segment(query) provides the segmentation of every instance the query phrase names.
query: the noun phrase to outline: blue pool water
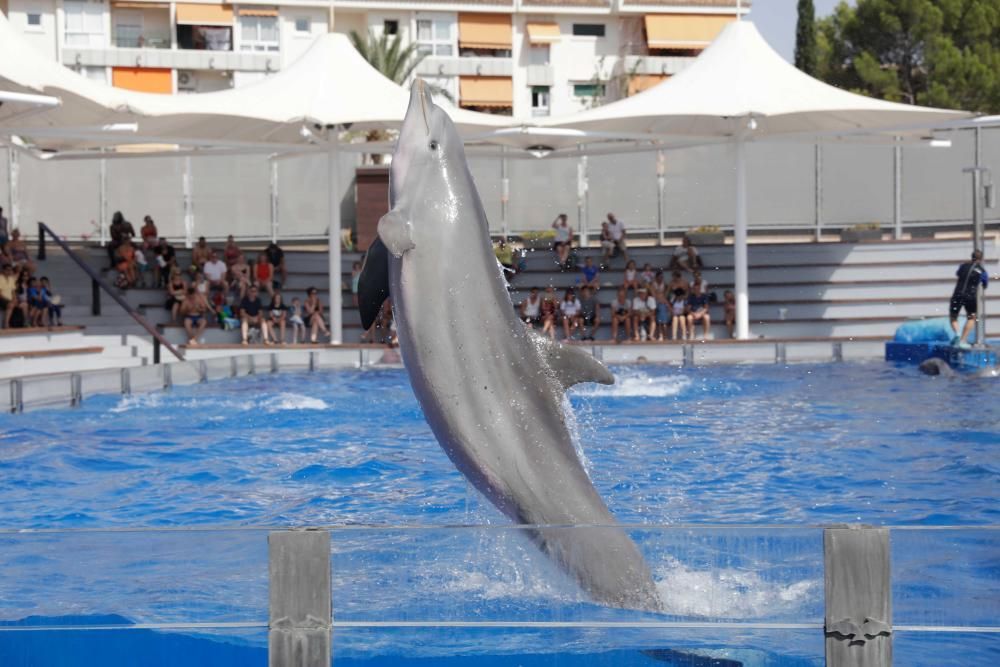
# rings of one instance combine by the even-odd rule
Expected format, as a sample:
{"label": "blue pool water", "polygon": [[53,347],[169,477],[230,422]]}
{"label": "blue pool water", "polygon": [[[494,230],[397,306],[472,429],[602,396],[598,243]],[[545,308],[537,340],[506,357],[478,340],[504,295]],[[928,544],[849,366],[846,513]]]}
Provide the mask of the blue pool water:
{"label": "blue pool water", "polygon": [[[0,537],[0,621],[45,616],[44,624],[117,615],[131,623],[266,621],[266,531],[234,528],[298,525],[347,526],[333,533],[335,618],[358,625],[389,620],[619,621],[651,618],[594,606],[465,483],[430,434],[402,370],[383,370],[251,377],[129,398],[103,397],[87,401],[82,408],[0,417]],[[646,553],[669,612],[665,618],[782,623],[822,622],[821,523],[863,523],[898,526],[963,526],[967,529],[893,533],[895,623],[997,626],[998,560],[996,532],[974,528],[998,523],[1000,381],[920,377],[913,369],[873,364],[616,369],[615,387],[580,386],[570,393],[577,433],[594,484]],[[446,636],[405,628],[349,627],[335,630],[336,664],[413,661],[496,660],[503,664],[581,664],[673,664],[659,649],[682,644],[751,664],[822,664],[822,635],[814,630],[699,632],[560,629],[449,630]],[[1000,662],[1000,646],[988,637],[939,636],[932,642],[897,634],[898,664],[991,664]],[[199,634],[209,644],[224,641],[259,656],[265,633],[247,630]],[[42,665],[23,633],[0,632],[0,664],[27,656]],[[951,663],[943,657],[961,645],[963,661]]]}

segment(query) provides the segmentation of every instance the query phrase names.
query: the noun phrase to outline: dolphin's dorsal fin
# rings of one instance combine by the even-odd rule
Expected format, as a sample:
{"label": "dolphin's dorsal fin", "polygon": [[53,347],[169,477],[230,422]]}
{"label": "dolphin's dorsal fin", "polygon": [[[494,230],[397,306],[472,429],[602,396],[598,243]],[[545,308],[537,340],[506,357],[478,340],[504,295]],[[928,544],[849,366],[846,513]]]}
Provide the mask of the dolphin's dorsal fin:
{"label": "dolphin's dorsal fin", "polygon": [[412,227],[410,221],[395,209],[388,211],[378,222],[378,235],[391,253],[398,258],[405,252],[415,247],[412,238]]}
{"label": "dolphin's dorsal fin", "polygon": [[581,382],[594,382],[607,385],[614,384],[615,380],[614,376],[602,363],[586,352],[580,349],[562,344],[531,330],[534,340],[554,377],[567,389]]}
{"label": "dolphin's dorsal fin", "polygon": [[376,237],[366,253],[359,280],[358,291],[358,302],[363,327],[365,331],[371,328],[379,314],[383,303],[389,295],[389,279],[388,250],[380,238]]}

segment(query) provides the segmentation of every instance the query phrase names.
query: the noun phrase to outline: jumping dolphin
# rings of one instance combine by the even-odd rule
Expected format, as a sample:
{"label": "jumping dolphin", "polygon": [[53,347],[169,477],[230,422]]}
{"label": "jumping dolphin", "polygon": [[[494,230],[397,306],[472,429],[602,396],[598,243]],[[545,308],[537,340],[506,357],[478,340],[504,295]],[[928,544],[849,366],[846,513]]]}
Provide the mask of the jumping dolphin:
{"label": "jumping dolphin", "polygon": [[[593,486],[576,453],[564,413],[564,391],[578,382],[614,383],[614,376],[590,355],[535,334],[517,318],[490,242],[487,219],[465,159],[463,144],[446,112],[433,104],[419,79],[412,88],[409,105],[393,154],[390,177],[390,211],[378,223],[378,238],[369,250],[360,280],[359,292],[363,326],[369,328],[386,296],[391,295],[400,347],[414,392],[433,432],[453,463],[496,507],[518,524],[541,526],[525,529],[539,548],[576,579],[595,600],[610,606],[657,611],[662,605],[648,567],[634,542],[621,529]],[[577,523],[601,528],[566,528]]]}

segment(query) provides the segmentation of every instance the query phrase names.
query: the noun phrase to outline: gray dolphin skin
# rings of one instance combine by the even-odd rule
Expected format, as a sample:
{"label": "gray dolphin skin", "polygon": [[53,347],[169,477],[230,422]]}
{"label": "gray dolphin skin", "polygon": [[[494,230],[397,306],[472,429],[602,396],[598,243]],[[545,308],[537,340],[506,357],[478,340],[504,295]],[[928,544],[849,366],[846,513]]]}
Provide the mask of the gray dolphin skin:
{"label": "gray dolphin skin", "polygon": [[[620,527],[593,486],[578,457],[564,414],[564,390],[581,381],[613,384],[614,376],[591,355],[546,339],[529,330],[516,315],[490,241],[486,216],[466,162],[463,144],[446,112],[433,104],[419,79],[412,88],[409,106],[392,158],[390,181],[390,212],[379,221],[379,239],[370,249],[362,272],[360,289],[362,318],[367,329],[387,292],[391,297],[401,351],[414,391],[432,431],[453,463],[492,503],[517,524],[532,524],[525,530],[540,549],[569,573],[594,600],[609,606],[654,611],[661,610],[661,602],[648,567],[636,545]],[[565,528],[578,523],[599,528]]]}

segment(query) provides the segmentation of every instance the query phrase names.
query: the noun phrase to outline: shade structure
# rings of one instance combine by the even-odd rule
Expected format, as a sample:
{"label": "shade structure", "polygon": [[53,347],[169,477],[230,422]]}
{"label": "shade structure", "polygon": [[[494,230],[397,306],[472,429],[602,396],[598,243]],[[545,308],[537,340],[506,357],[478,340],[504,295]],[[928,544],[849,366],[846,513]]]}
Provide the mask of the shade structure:
{"label": "shade structure", "polygon": [[737,307],[736,330],[738,338],[750,337],[747,253],[747,205],[746,142],[791,137],[820,141],[827,137],[857,133],[904,133],[919,128],[927,129],[972,116],[968,112],[921,107],[878,100],[844,91],[808,76],[783,59],[765,41],[750,21],[730,22],[693,64],[673,77],[634,96],[570,116],[554,117],[537,122],[540,127],[573,130],[592,135],[618,135],[635,138],[644,136],[676,141],[680,137],[733,142],[736,167],[736,218],[734,222],[734,266]]}

